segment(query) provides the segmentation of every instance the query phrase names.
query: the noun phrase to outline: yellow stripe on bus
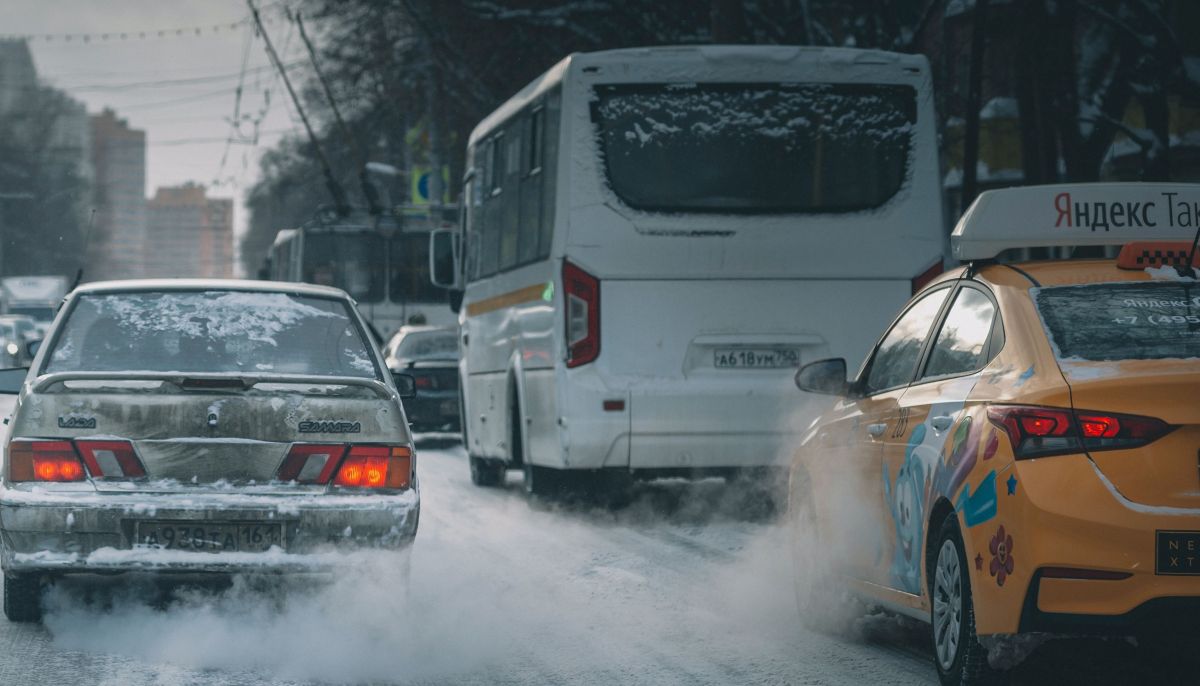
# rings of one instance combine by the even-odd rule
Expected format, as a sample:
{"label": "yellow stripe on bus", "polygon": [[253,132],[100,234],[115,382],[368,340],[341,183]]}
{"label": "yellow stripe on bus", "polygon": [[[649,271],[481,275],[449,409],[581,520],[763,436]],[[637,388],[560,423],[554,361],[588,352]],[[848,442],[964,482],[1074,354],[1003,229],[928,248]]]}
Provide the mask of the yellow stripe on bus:
{"label": "yellow stripe on bus", "polygon": [[465,305],[468,316],[476,316],[515,305],[536,300],[542,300],[546,289],[546,283],[539,283]]}

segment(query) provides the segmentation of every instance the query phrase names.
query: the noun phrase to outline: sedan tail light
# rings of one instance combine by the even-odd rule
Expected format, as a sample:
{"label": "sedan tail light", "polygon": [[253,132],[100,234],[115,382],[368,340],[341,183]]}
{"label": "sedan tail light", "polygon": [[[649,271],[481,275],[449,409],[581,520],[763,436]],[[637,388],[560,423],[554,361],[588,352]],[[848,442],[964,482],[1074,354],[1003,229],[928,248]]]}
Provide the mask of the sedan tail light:
{"label": "sedan tail light", "polygon": [[131,479],[145,477],[146,472],[131,443],[126,441],[76,440],[75,446],[93,478],[120,479]]}
{"label": "sedan tail light", "polygon": [[1151,443],[1177,428],[1157,418],[1101,412],[1030,406],[994,405],[987,408],[990,421],[1004,429],[1009,437],[1016,459],[1021,459],[1084,452],[1135,448]]}
{"label": "sedan tail light", "polygon": [[375,488],[406,488],[410,486],[412,467],[412,453],[410,448],[402,446],[356,445],[351,447],[341,465],[333,482],[335,486]]}
{"label": "sedan tail light", "polygon": [[328,484],[334,472],[346,451],[345,444],[293,444],[277,472],[277,478],[282,481],[295,481],[306,484]]}
{"label": "sedan tail light", "polygon": [[566,363],[568,367],[577,367],[591,362],[598,358],[600,350],[600,289],[598,280],[577,266],[564,260],[562,273],[565,307],[565,329],[567,345],[567,356]]}
{"label": "sedan tail light", "polygon": [[12,440],[8,447],[8,480],[12,482],[76,482],[85,480],[84,469],[70,441]]}

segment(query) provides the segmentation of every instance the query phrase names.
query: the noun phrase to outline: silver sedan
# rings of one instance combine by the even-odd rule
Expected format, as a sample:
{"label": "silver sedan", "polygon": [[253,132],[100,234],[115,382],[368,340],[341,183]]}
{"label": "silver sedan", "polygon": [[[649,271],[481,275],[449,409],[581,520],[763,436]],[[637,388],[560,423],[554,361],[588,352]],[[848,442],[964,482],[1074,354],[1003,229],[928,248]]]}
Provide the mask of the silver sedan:
{"label": "silver sedan", "polygon": [[411,377],[389,373],[351,299],[341,290],[290,283],[174,280],[110,282],[80,287],[68,297],[22,384],[4,443],[0,485],[0,566],[5,574],[4,611],[11,621],[36,621],[40,616],[40,596],[46,584],[62,574],[140,570],[227,573],[243,571],[318,571],[336,565],[339,549],[349,546],[401,547],[414,540],[420,504],[413,445],[400,399],[413,393]]}

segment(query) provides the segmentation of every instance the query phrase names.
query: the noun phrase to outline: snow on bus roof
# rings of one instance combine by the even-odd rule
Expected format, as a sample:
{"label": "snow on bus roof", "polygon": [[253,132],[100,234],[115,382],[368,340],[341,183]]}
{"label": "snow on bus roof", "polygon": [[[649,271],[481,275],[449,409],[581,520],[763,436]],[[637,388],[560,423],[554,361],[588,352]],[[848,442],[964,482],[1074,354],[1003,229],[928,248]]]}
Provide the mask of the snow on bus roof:
{"label": "snow on bus roof", "polygon": [[492,133],[498,126],[563,81],[569,70],[679,59],[684,56],[695,58],[702,64],[743,62],[752,67],[756,63],[771,62],[792,65],[798,74],[804,73],[800,66],[817,64],[862,65],[877,69],[880,64],[892,64],[924,74],[928,63],[924,56],[870,49],[779,45],[668,45],[624,48],[600,51],[571,53],[537,77],[482,120],[473,130],[468,139],[469,147]]}
{"label": "snow on bus roof", "polygon": [[951,236],[952,256],[963,261],[990,259],[1009,248],[1120,245],[1134,241],[1193,241],[1200,224],[1200,184],[1144,183],[1086,183],[1019,187],[982,192],[960,219]]}

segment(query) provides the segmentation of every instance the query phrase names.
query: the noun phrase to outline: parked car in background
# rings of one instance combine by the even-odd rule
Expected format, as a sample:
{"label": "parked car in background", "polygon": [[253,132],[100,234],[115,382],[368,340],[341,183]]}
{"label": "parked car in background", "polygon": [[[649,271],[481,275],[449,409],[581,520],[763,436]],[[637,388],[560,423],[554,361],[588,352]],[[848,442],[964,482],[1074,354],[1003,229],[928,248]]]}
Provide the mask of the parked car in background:
{"label": "parked car in background", "polygon": [[419,432],[461,432],[458,333],[456,328],[425,326],[404,326],[397,331],[384,349],[386,363],[393,372],[409,374],[414,378],[417,391],[416,397],[405,399],[404,404],[412,430]]}
{"label": "parked car in background", "polygon": [[181,279],[95,283],[77,289],[68,297],[21,387],[0,373],[0,392],[19,392],[0,471],[0,565],[4,574],[4,612],[11,621],[36,621],[44,586],[63,574],[136,571],[205,573],[324,571],[337,563],[333,547],[406,547],[416,534],[420,505],[414,448],[399,398],[412,392],[412,378],[388,373],[351,298],[342,290],[291,283]]}

